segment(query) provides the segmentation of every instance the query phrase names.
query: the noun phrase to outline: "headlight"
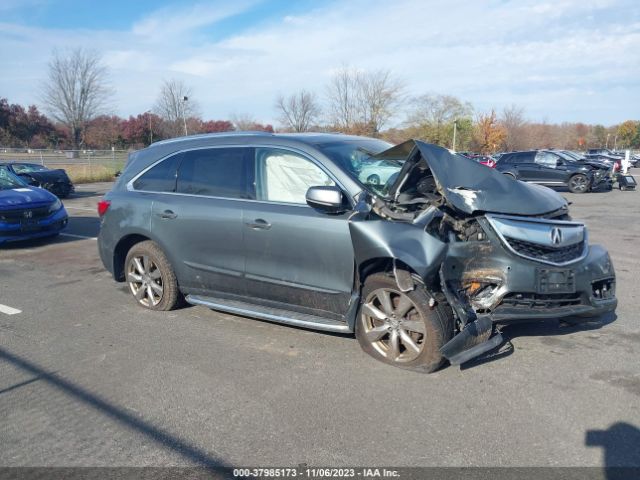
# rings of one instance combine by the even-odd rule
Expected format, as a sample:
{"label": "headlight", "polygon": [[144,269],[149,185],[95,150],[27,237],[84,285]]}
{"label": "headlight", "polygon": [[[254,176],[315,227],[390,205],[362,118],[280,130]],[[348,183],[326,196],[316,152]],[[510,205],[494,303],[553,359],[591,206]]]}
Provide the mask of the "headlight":
{"label": "headlight", "polygon": [[58,199],[56,199],[56,201],[50,205],[49,209],[49,213],[55,212],[61,209],[62,207],[62,202]]}

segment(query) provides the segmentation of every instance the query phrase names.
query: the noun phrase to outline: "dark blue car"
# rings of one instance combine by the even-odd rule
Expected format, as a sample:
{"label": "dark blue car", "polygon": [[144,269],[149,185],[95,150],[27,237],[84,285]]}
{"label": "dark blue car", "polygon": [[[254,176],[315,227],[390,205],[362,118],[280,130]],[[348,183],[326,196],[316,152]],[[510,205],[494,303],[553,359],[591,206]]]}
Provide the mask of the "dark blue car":
{"label": "dark blue car", "polygon": [[66,227],[68,220],[68,215],[62,203],[55,195],[41,188],[30,186],[5,168],[0,167],[0,245],[9,242],[52,236],[57,234]]}

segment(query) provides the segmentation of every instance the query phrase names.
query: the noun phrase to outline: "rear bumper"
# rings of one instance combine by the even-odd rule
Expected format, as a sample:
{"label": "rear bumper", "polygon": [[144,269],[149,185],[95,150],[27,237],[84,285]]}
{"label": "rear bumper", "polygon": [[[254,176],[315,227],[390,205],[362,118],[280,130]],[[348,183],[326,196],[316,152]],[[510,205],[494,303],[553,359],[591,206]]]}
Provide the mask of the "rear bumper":
{"label": "rear bumper", "polygon": [[0,245],[7,243],[35,239],[54,235],[58,233],[66,227],[68,222],[68,215],[64,207],[63,207],[48,217],[37,221],[37,224],[30,226],[29,231],[24,231],[20,224],[4,223],[0,223]]}

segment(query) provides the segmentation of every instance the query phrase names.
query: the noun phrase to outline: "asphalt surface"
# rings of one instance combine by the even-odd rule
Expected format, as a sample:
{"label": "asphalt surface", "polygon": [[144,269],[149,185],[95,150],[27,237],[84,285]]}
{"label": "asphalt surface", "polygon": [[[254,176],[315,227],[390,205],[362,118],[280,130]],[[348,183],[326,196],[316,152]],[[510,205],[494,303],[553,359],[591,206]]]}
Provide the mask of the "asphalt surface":
{"label": "asphalt surface", "polygon": [[145,311],[137,306],[124,286],[113,281],[98,259],[96,240],[98,221],[94,206],[109,184],[80,185],[77,195],[64,202],[71,216],[66,236],[0,249],[0,304],[21,311],[10,315],[0,312],[0,466],[158,466],[173,465],[284,466],[301,464],[331,466],[591,466],[640,465],[640,329],[638,322],[640,274],[640,192],[613,192],[565,196],[572,202],[573,217],[588,222],[591,242],[604,244],[610,251],[617,271],[619,306],[617,314],[579,327],[550,322],[507,327],[503,334],[509,341],[498,356],[463,367],[448,367],[432,375],[418,374],[380,364],[363,353],[353,337],[313,332],[193,307],[166,313]]}

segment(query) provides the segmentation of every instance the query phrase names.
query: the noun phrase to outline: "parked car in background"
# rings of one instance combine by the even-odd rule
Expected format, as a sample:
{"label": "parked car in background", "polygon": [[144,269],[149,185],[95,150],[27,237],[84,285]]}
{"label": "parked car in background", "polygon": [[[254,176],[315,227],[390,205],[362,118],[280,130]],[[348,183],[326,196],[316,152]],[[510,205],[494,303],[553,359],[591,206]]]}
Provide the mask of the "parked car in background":
{"label": "parked car in background", "polygon": [[[364,351],[384,363],[425,372],[436,371],[446,358],[453,364],[462,363],[503,343],[494,325],[514,321],[582,315],[595,316],[616,309],[615,275],[609,254],[601,247],[589,244],[585,225],[570,220],[567,202],[561,195],[546,188],[517,181],[444,148],[413,140],[393,147],[377,139],[329,134],[230,133],[195,136],[158,142],[134,154],[111,191],[99,202],[100,228],[98,248],[103,263],[117,281],[126,282],[134,300],[143,308],[171,311],[184,299],[192,304],[301,327],[338,332],[354,332]],[[362,182],[378,169],[387,182]],[[392,164],[397,172],[387,176]]]}
{"label": "parked car in background", "polygon": [[11,172],[6,166],[0,165],[0,246],[4,243],[56,235],[66,227],[68,219],[67,213],[60,199],[51,193],[43,189],[29,185]]}
{"label": "parked car in background", "polygon": [[364,164],[359,170],[358,178],[364,183],[375,185],[385,185],[392,175],[396,174],[398,170],[398,166],[397,162],[391,162],[383,160],[375,162],[369,162]]}
{"label": "parked car in background", "polygon": [[622,157],[616,155],[612,155],[605,153],[586,153],[583,157],[586,159],[600,161],[612,166],[614,171],[617,172],[621,171],[622,167]]}
{"label": "parked car in background", "polygon": [[608,169],[571,160],[568,156],[561,155],[557,152],[548,150],[533,150],[529,151],[504,153],[496,165],[497,170],[518,180],[549,186],[567,186],[572,193],[585,193],[597,188],[603,188],[610,189],[612,180]]}
{"label": "parked car in background", "polygon": [[596,158],[587,158],[575,152],[567,150],[553,150],[554,153],[556,153],[566,159],[597,168],[607,170],[610,178],[613,179],[617,170],[617,165],[615,162],[600,160]]}
{"label": "parked car in background", "polygon": [[74,190],[74,186],[64,169],[50,169],[39,164],[19,162],[9,162],[0,164],[3,165],[10,171],[21,178],[30,185],[40,187],[46,189],[60,198],[67,198]]}
{"label": "parked car in background", "polygon": [[489,167],[494,168],[496,164],[496,160],[492,156],[473,153],[467,152],[460,152],[460,155],[475,161],[481,164]]}

